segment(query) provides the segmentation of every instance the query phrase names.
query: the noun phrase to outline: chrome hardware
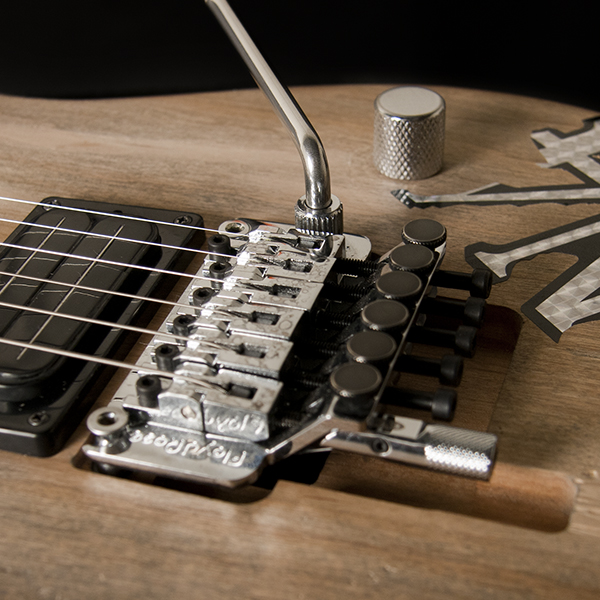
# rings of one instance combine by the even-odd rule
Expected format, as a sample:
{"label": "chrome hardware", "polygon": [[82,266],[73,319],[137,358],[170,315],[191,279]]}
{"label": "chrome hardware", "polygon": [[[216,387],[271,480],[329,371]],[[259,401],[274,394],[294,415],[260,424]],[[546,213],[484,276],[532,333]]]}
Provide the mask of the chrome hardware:
{"label": "chrome hardware", "polygon": [[257,84],[266,95],[281,120],[288,130],[300,154],[304,170],[306,194],[298,200],[295,210],[295,226],[301,231],[313,234],[333,233],[338,234],[343,233],[343,210],[339,199],[331,194],[330,175],[326,154],[320,138],[288,89],[281,84],[237,17],[226,0],[206,0],[207,4],[231,40],[234,46],[246,64]]}
{"label": "chrome hardware", "polygon": [[[428,244],[428,260],[415,272],[397,270],[398,252],[391,251],[376,261],[368,261],[367,242],[347,236],[310,236],[288,226],[242,220],[224,222],[218,231],[231,237],[228,245],[218,238],[211,247],[228,248],[226,257],[209,254],[174,308],[107,407],[91,415],[88,425],[94,440],[82,448],[87,456],[107,470],[118,468],[159,474],[227,487],[236,487],[254,482],[265,468],[293,454],[318,448],[336,448],[477,478],[488,478],[492,469],[496,440],[495,436],[388,414],[384,406],[395,404],[428,409],[436,419],[451,420],[456,392],[442,389],[438,396],[451,399],[442,406],[426,392],[407,405],[407,392],[389,385],[392,372],[421,370],[426,375],[441,377],[447,370],[440,364],[410,356],[410,338],[425,327],[427,298],[446,251],[445,230],[433,246],[429,236],[414,236],[400,244]],[[380,295],[390,275],[409,282],[414,292],[394,300]],[[410,231],[440,231],[444,228],[429,219],[409,223]],[[452,360],[450,382],[458,385],[463,360]],[[215,283],[213,265],[226,265]],[[189,311],[181,306],[187,299]]]}

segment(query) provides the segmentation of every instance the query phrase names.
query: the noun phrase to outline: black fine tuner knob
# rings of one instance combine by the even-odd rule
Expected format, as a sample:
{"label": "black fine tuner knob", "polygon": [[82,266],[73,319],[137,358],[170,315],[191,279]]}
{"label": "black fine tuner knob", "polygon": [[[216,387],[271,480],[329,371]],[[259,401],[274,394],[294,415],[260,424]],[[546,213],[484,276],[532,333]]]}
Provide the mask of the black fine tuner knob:
{"label": "black fine tuner knob", "polygon": [[488,298],[490,294],[492,285],[492,273],[486,269],[474,269],[471,274],[449,271],[438,270],[434,274],[431,281],[432,285],[446,288],[468,290],[472,296],[479,298]]}
{"label": "black fine tuner knob", "polygon": [[457,396],[456,391],[444,388],[440,388],[434,392],[424,392],[394,388],[387,388],[382,398],[382,403],[406,408],[431,411],[433,418],[446,421],[450,421],[453,419],[457,402]]}
{"label": "black fine tuner knob", "polygon": [[226,263],[228,260],[227,256],[232,255],[232,250],[230,238],[228,236],[220,234],[216,234],[209,237],[207,243],[210,252],[212,253],[211,258],[219,263]]}
{"label": "black fine tuner knob", "polygon": [[423,288],[423,284],[420,278],[413,273],[405,271],[389,271],[379,277],[375,283],[375,288],[378,294],[384,298],[392,300],[400,300],[398,301],[408,300],[420,294]]}
{"label": "black fine tuner knob", "polygon": [[158,395],[161,391],[161,386],[160,377],[153,375],[146,375],[139,378],[136,382],[136,389],[139,405],[148,408],[154,408],[158,407]]}
{"label": "black fine tuner knob", "polygon": [[383,379],[381,374],[377,368],[368,364],[351,362],[338,366],[331,374],[329,380],[331,386],[335,393],[345,398],[362,399],[371,398],[379,389],[382,383]]}
{"label": "black fine tuner knob", "polygon": [[363,420],[368,417],[374,405],[375,396],[380,389],[383,381],[381,373],[375,366],[364,363],[349,362],[339,366],[330,374],[329,383],[332,390],[338,397],[334,407],[335,414],[342,417]]}
{"label": "black fine tuner knob", "polygon": [[388,259],[390,267],[395,270],[414,272],[418,273],[431,269],[435,261],[435,255],[433,251],[426,246],[415,244],[404,244],[396,247],[391,251]]}
{"label": "black fine tuner knob", "polygon": [[439,359],[407,355],[402,357],[401,361],[397,364],[396,369],[403,372],[434,377],[437,377],[442,385],[447,385],[455,387],[459,385],[461,380],[464,368],[464,361],[462,357],[452,354],[448,354]]}
{"label": "black fine tuner knob", "polygon": [[367,330],[358,333],[351,337],[346,344],[346,354],[350,359],[360,363],[379,363],[390,360],[394,355],[397,349],[397,345],[393,337],[383,332]]}
{"label": "black fine tuner knob", "polygon": [[392,331],[404,328],[408,322],[410,317],[410,312],[403,304],[394,300],[380,299],[372,302],[363,308],[361,315],[361,320],[364,326],[369,329],[379,331]]}
{"label": "black fine tuner knob", "polygon": [[421,305],[421,312],[425,314],[440,315],[448,318],[461,319],[464,324],[479,327],[482,325],[485,314],[485,301],[484,299],[471,296],[465,300],[443,297],[429,298],[425,298]]}
{"label": "black fine tuner knob", "polygon": [[432,247],[440,246],[446,239],[446,229],[440,222],[430,219],[418,219],[410,222],[405,225],[402,232],[402,238],[408,244],[417,244]]}
{"label": "black fine tuner knob", "polygon": [[433,328],[422,326],[412,327],[409,333],[409,341],[419,343],[436,346],[453,348],[456,353],[466,357],[472,357],[475,350],[477,329],[471,326],[461,325],[455,330],[451,330],[439,328]]}

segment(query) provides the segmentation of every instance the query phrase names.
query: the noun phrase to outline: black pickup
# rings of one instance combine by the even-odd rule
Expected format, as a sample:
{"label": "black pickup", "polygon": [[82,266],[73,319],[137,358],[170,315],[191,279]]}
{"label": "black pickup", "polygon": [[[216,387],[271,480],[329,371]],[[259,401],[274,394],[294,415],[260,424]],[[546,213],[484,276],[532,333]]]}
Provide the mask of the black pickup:
{"label": "black pickup", "polygon": [[[182,212],[61,198],[47,198],[31,212],[4,243],[0,252],[0,336],[6,339],[99,357],[107,357],[120,350],[123,356],[122,329],[86,322],[92,319],[127,325],[156,303],[146,303],[130,296],[147,297],[165,292],[168,276],[164,271],[184,268],[194,253],[182,251],[185,247],[198,248],[204,240],[202,216]],[[47,352],[0,344],[0,448],[44,457],[58,451],[89,405],[88,390],[98,374],[101,365]],[[61,313],[82,318],[78,320],[59,317]]]}

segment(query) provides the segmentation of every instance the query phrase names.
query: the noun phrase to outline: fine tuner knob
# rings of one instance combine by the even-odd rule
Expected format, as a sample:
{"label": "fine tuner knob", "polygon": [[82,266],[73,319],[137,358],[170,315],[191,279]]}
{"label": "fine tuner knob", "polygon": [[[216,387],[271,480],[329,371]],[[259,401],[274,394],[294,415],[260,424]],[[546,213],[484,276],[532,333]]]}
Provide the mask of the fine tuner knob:
{"label": "fine tuner knob", "polygon": [[304,169],[306,193],[298,201],[295,208],[295,225],[298,230],[311,234],[343,234],[343,209],[340,200],[331,194],[329,168],[325,152],[320,138],[288,89],[281,84],[237,17],[226,0],[205,0],[249,69],[257,84],[266,95],[281,120],[288,130],[300,154]]}
{"label": "fine tuner knob", "polygon": [[330,387],[339,398],[334,411],[340,416],[359,418],[366,418],[372,407],[375,395],[379,390],[383,382],[382,376],[379,370],[371,364],[361,363],[345,363],[336,368],[330,375],[329,380]]}
{"label": "fine tuner knob", "polygon": [[[366,330],[355,334],[346,343],[345,354],[350,360],[360,363],[367,363],[377,366],[384,364],[393,357],[397,349],[397,344],[394,338],[385,332],[370,330]],[[402,372],[407,372],[421,375],[437,377],[443,385],[458,386],[461,380],[464,366],[464,361],[462,357],[452,354],[447,354],[440,359],[407,355],[402,356],[402,361],[395,366],[395,370]]]}
{"label": "fine tuner knob", "polygon": [[446,229],[440,222],[430,219],[424,219],[412,220],[404,225],[402,232],[402,238],[408,244],[418,244],[433,248],[443,243],[446,239],[447,235]]}

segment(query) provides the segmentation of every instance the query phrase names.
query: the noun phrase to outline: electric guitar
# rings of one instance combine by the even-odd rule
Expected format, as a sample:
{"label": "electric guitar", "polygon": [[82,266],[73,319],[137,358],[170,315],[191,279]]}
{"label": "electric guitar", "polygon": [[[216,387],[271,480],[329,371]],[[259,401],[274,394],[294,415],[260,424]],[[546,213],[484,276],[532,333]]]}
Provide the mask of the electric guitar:
{"label": "electric guitar", "polygon": [[[327,148],[335,193],[345,207],[343,232],[306,232],[293,223],[295,202],[305,183],[296,153],[259,91],[99,101],[52,101],[2,97],[0,152],[3,189],[0,315],[3,320],[1,426],[2,566],[0,586],[8,598],[197,594],[207,597],[333,597],[378,594],[477,596],[492,588],[512,598],[529,590],[533,597],[593,596],[597,593],[598,495],[596,263],[598,250],[592,164],[581,160],[567,168],[539,169],[544,156],[550,165],[552,139],[586,144],[595,128],[588,111],[538,100],[438,87],[448,106],[444,168],[435,178],[401,184],[378,173],[372,163],[372,102],[384,86],[346,86],[294,90]],[[406,249],[428,259],[416,269],[397,268]]]}

